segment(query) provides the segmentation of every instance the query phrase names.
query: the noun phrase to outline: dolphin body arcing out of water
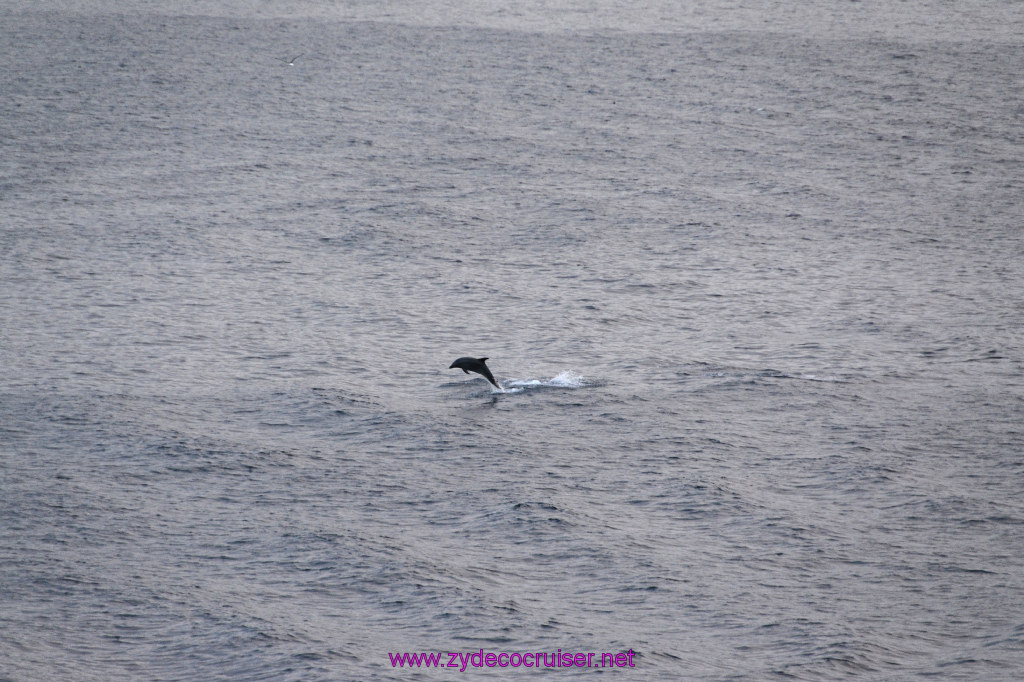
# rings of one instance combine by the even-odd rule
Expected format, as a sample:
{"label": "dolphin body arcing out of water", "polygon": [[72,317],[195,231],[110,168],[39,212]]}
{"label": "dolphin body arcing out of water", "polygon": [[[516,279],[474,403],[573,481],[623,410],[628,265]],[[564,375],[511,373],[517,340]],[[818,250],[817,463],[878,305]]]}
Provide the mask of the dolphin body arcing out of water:
{"label": "dolphin body arcing out of water", "polygon": [[449,369],[456,368],[462,369],[465,373],[474,372],[482,375],[492,384],[499,389],[503,390],[501,386],[497,383],[489,369],[485,363],[488,358],[481,358],[461,357],[456,360],[450,365]]}

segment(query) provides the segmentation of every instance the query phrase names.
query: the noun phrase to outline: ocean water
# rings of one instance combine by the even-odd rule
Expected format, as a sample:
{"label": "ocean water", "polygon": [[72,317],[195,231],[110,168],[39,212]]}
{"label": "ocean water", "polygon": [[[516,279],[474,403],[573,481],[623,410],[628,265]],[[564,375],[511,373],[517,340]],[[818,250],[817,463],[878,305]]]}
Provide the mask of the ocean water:
{"label": "ocean water", "polygon": [[[394,669],[389,652],[635,652],[634,667],[614,671],[627,679],[1019,679],[1024,672],[1024,102],[1023,4],[1015,2],[680,3],[672,2],[418,3],[12,2],[0,14],[0,680],[403,680],[594,676],[587,668]],[[486,357],[503,390],[447,367],[463,355]]]}

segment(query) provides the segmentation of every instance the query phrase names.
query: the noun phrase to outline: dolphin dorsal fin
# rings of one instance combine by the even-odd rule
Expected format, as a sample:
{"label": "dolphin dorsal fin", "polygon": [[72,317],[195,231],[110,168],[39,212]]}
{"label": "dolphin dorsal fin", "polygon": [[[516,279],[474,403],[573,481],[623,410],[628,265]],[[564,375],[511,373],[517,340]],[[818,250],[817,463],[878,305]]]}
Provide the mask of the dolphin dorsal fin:
{"label": "dolphin dorsal fin", "polygon": [[478,361],[482,362],[480,363],[485,363],[488,358],[484,357],[485,358],[478,358]]}

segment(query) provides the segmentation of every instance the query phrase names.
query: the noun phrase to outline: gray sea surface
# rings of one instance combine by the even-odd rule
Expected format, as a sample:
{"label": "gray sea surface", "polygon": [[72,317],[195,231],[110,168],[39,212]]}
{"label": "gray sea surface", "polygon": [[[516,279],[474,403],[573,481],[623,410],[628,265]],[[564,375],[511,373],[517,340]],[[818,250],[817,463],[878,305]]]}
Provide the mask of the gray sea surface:
{"label": "gray sea surface", "polygon": [[[595,676],[599,670],[571,667],[394,668],[390,653],[635,652],[634,666],[603,673],[646,680],[1021,679],[1024,668],[1024,4],[1015,1],[797,2],[618,0],[527,2],[144,2],[13,0],[0,7],[0,680],[418,680]],[[447,366],[459,356],[486,357],[503,390]]]}

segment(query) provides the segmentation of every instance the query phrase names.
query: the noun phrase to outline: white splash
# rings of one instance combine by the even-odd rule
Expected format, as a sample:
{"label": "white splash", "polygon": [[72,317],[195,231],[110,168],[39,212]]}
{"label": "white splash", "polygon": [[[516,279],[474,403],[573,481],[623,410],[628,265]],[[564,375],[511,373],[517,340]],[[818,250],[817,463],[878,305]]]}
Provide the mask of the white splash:
{"label": "white splash", "polygon": [[587,384],[583,376],[571,370],[567,370],[558,374],[549,381],[550,385],[558,387],[577,388]]}
{"label": "white splash", "polygon": [[833,375],[829,376],[819,376],[811,374],[801,374],[797,378],[809,381],[839,383],[845,383],[843,380]]}
{"label": "white splash", "polygon": [[516,392],[530,388],[550,387],[557,388],[578,388],[587,385],[587,383],[583,376],[571,370],[566,370],[551,378],[546,380],[538,379],[510,379],[503,382],[504,392]]}

